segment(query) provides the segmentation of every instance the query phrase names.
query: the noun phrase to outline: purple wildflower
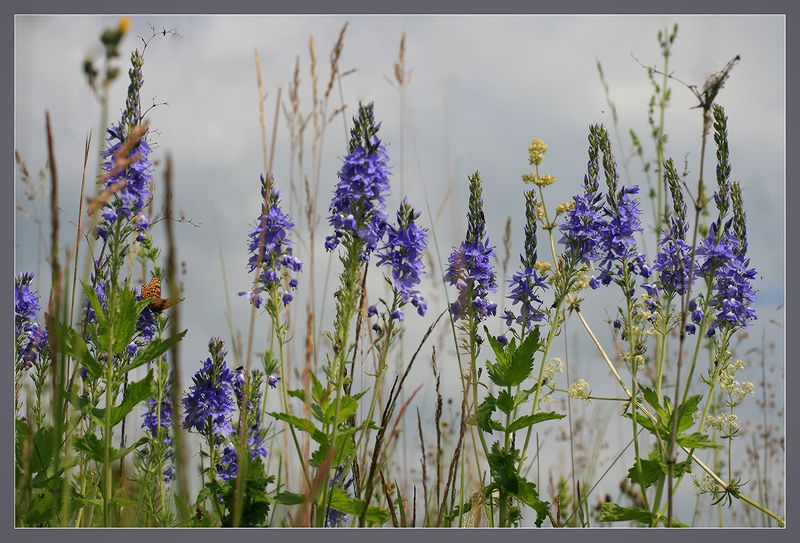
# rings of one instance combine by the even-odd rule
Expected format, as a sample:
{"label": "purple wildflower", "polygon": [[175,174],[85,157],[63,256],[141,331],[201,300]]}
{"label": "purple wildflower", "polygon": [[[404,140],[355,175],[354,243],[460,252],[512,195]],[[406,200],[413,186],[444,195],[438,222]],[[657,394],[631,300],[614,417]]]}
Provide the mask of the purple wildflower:
{"label": "purple wildflower", "polygon": [[515,306],[519,304],[518,315],[514,315],[512,311],[506,310],[506,321],[510,327],[511,318],[526,329],[530,329],[534,323],[542,320],[545,315],[541,308],[542,302],[538,289],[547,289],[546,279],[535,270],[537,255],[536,224],[536,210],[537,204],[535,192],[531,190],[525,194],[526,202],[525,251],[520,256],[521,268],[515,273],[509,281],[510,291],[508,298],[512,300]]}
{"label": "purple wildflower", "polygon": [[38,294],[30,289],[34,275],[30,273],[22,273],[15,278],[15,344],[16,356],[19,369],[27,370],[33,364],[39,360],[41,353],[46,356],[48,335],[46,329],[34,320],[41,308]]}
{"label": "purple wildflower", "polygon": [[[163,444],[166,445],[165,455],[165,459],[169,459],[173,457],[174,451],[169,433],[172,427],[172,404],[168,397],[162,400],[159,407],[157,400],[152,398],[146,401],[147,409],[143,416],[142,428],[146,429],[152,439],[158,439],[159,435],[163,436]],[[169,482],[172,478],[174,474],[174,465],[169,465],[163,472],[164,482]]]}
{"label": "purple wildflower", "polygon": [[448,267],[444,278],[458,290],[458,298],[449,307],[455,321],[473,314],[479,320],[496,314],[496,304],[487,299],[488,294],[497,290],[495,271],[491,261],[494,251],[485,237],[485,222],[479,173],[475,173],[469,177],[470,191],[467,235],[465,241],[452,251],[448,259]]}
{"label": "purple wildflower", "polygon": [[[217,338],[212,338],[209,344],[209,350],[212,356],[206,360],[201,368],[193,377],[193,385],[188,393],[183,399],[183,406],[186,413],[183,427],[187,429],[193,428],[202,433],[210,431],[217,435],[224,436],[230,435],[233,430],[230,420],[230,415],[234,410],[234,401],[232,397],[234,374],[227,366],[224,359],[226,354],[223,342]],[[209,420],[212,426],[209,429]]]}
{"label": "purple wildflower", "polygon": [[344,240],[360,240],[363,244],[360,256],[362,261],[366,260],[369,254],[376,249],[387,227],[387,216],[384,210],[386,197],[390,192],[388,158],[385,148],[377,136],[380,125],[374,123],[373,104],[359,105],[359,114],[354,120],[348,154],[338,174],[339,178],[330,207],[329,223],[334,229],[334,233],[326,238],[325,246],[328,251],[333,250]]}
{"label": "purple wildflower", "polygon": [[[336,527],[349,522],[350,520],[350,515],[339,511],[329,506],[326,511],[326,527]],[[336,470],[334,477],[330,481],[329,485],[332,489],[335,485],[340,485],[343,490],[349,495],[351,495],[350,488],[353,482],[352,478],[344,484],[341,483],[344,468],[340,466]]]}
{"label": "purple wildflower", "polygon": [[103,166],[106,173],[105,187],[115,189],[113,200],[109,201],[101,216],[103,220],[97,227],[96,235],[105,240],[112,226],[120,220],[132,220],[139,215],[135,225],[138,233],[138,239],[142,240],[149,224],[146,218],[140,214],[152,194],[150,188],[152,177],[152,163],[149,158],[151,148],[144,134],[136,140],[129,141],[135,127],[141,123],[142,119],[140,100],[140,90],[143,84],[142,70],[143,58],[137,49],[131,56],[132,67],[129,72],[130,80],[126,105],[121,121],[107,129],[108,148],[103,153],[105,160]]}
{"label": "purple wildflower", "polygon": [[420,275],[424,273],[424,266],[422,261],[423,253],[426,247],[426,232],[416,226],[415,221],[420,215],[404,198],[397,213],[397,226],[389,225],[386,243],[378,251],[378,266],[390,265],[392,270],[392,279],[394,287],[398,293],[403,304],[411,302],[421,317],[423,317],[428,306],[416,287],[420,282]]}
{"label": "purple wildflower", "polygon": [[248,248],[249,254],[248,271],[253,272],[258,266],[256,285],[253,290],[239,292],[239,296],[247,296],[253,305],[260,307],[262,303],[261,293],[265,291],[269,293],[277,292],[283,304],[287,305],[294,299],[289,291],[297,287],[297,280],[291,277],[288,283],[288,288],[283,280],[289,273],[302,271],[302,262],[293,255],[292,242],[289,238],[289,234],[294,228],[294,224],[289,216],[280,209],[280,195],[278,191],[271,189],[272,179],[261,176],[261,193],[265,201],[262,205],[262,212],[249,235]]}

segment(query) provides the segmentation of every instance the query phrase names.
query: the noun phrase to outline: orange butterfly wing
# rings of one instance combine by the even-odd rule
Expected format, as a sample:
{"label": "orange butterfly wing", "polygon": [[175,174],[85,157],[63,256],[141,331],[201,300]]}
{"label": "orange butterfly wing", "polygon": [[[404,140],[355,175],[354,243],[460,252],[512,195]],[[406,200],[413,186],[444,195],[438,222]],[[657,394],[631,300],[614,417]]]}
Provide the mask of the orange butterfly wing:
{"label": "orange butterfly wing", "polygon": [[160,281],[157,277],[153,277],[148,285],[142,287],[141,292],[142,300],[149,299],[149,308],[154,311],[159,313],[164,310],[175,305],[183,300],[183,298],[169,298],[167,299],[161,298],[161,285]]}
{"label": "orange butterfly wing", "polygon": [[160,281],[157,277],[153,277],[148,285],[142,287],[141,291],[141,295],[142,299],[153,298],[160,299],[161,295],[161,286]]}
{"label": "orange butterfly wing", "polygon": [[149,307],[156,312],[160,312],[166,309],[175,305],[183,300],[183,298],[170,298],[166,299],[160,298],[156,298],[151,301]]}

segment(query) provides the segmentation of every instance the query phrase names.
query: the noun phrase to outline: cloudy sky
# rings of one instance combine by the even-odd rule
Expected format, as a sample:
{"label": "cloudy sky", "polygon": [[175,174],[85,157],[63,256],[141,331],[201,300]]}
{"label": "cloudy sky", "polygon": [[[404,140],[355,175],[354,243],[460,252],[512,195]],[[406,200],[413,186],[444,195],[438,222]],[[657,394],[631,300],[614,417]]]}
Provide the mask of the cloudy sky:
{"label": "cloudy sky", "polygon": [[[416,206],[437,209],[451,187],[444,214],[433,224],[442,261],[464,231],[466,175],[478,169],[482,175],[489,235],[500,246],[507,217],[512,219],[512,256],[521,251],[523,174],[527,169],[527,146],[537,136],[550,145],[542,168],[559,179],[545,194],[551,206],[577,193],[585,168],[588,124],[614,124],[595,63],[601,61],[620,123],[613,140],[618,161],[625,164],[623,182],[647,186],[639,161],[631,158],[629,128],[641,135],[647,156],[654,156],[647,126],[647,105],[652,90],[645,71],[637,61],[650,65],[660,62],[657,30],[680,23],[669,67],[680,81],[698,85],[738,53],[742,58],[718,98],[728,113],[733,178],[742,180],[753,264],[758,268],[759,310],[762,316],[753,333],[760,338],[763,329],[776,345],[774,364],[783,364],[782,330],[767,320],[783,321],[784,279],[784,20],[778,16],[682,17],[632,16],[429,16],[134,17],[120,60],[125,70],[129,52],[155,29],[176,28],[178,36],[157,37],[146,50],[142,102],[169,102],[148,113],[152,127],[156,129],[156,159],[170,151],[174,160],[177,205],[194,224],[178,224],[179,258],[185,262],[183,324],[190,329],[182,350],[185,375],[200,365],[209,336],[229,337],[221,264],[226,270],[235,329],[246,332],[250,308],[234,294],[247,288],[245,237],[259,210],[258,176],[263,169],[253,51],[261,53],[268,123],[271,127],[278,87],[285,98],[297,57],[301,66],[301,110],[308,112],[310,98],[308,42],[313,33],[322,84],[328,81],[328,55],[344,22],[349,22],[340,66],[352,70],[334,94],[335,105],[345,103],[348,122],[359,101],[373,101],[395,172],[391,208],[396,208],[403,191]],[[84,141],[90,130],[98,143],[99,108],[80,71],[84,57],[100,55],[98,37],[103,27],[116,25],[117,18],[80,16],[60,17],[16,16],[16,146],[32,171],[45,166],[44,109],[51,111],[63,190],[59,199],[66,218],[76,221]],[[691,92],[675,81],[667,117],[668,153],[697,180],[702,119]],[[346,130],[340,117],[328,127],[322,163],[320,208],[326,208],[341,157],[346,151]],[[37,263],[37,229],[31,218],[17,214],[16,271],[38,270],[47,285],[47,266]],[[573,324],[575,372],[586,377],[597,391],[614,389],[593,351]],[[400,94],[384,78],[392,74],[402,32],[407,34],[407,66],[412,70],[404,125],[400,121]],[[590,293],[585,308],[606,342],[610,339],[603,322],[616,305],[616,293]],[[278,128],[274,173],[278,186],[288,193],[290,160],[288,132],[282,121]],[[430,273],[425,286],[432,299],[432,316],[444,307],[439,270]],[[415,346],[430,321],[409,318],[406,344]],[[124,104],[125,77],[112,88],[111,117],[116,118]],[[318,293],[324,289],[328,257],[321,251],[317,256]],[[292,210],[302,235],[308,230],[297,199]],[[706,179],[714,181],[713,148],[706,163]],[[426,388],[419,395],[421,405],[430,405],[433,391]],[[17,174],[17,203],[32,209],[24,199]],[[416,369],[418,380],[431,375],[428,366]],[[256,337],[256,351],[265,348],[266,338]],[[446,389],[455,394],[459,386],[453,378]],[[331,304],[329,299],[323,328],[329,325]],[[653,237],[644,240],[652,256]],[[64,244],[74,235],[65,228]],[[154,239],[163,241],[159,227]]]}

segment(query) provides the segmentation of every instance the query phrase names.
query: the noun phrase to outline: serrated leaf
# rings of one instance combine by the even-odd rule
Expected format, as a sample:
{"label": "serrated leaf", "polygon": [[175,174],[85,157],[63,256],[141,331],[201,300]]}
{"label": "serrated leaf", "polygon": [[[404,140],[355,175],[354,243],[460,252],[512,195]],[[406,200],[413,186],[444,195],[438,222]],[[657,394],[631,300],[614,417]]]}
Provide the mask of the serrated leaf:
{"label": "serrated leaf", "polygon": [[36,431],[33,442],[33,449],[30,460],[30,468],[32,472],[45,472],[50,465],[53,454],[53,443],[54,435],[51,426],[43,426]]}
{"label": "serrated leaf", "polygon": [[301,418],[290,414],[278,412],[273,412],[269,414],[278,419],[288,423],[299,430],[309,433],[314,440],[319,443],[326,442],[327,440],[327,436],[317,428],[311,420],[305,418]]}
{"label": "serrated leaf", "polygon": [[643,397],[648,404],[654,409],[657,410],[661,408],[658,397],[654,389],[648,387],[642,386],[641,389]]}
{"label": "serrated leaf", "polygon": [[602,505],[600,516],[598,520],[601,522],[610,522],[633,521],[646,525],[650,525],[654,515],[649,511],[641,509],[623,507],[614,503],[606,503]]}
{"label": "serrated leaf", "polygon": [[[133,383],[129,384],[120,404],[111,408],[111,423],[112,427],[119,423],[140,403],[153,396],[153,389],[154,379],[152,370],[150,370],[145,378]],[[92,411],[93,416],[99,420],[105,420],[106,408],[94,408]]]}
{"label": "serrated leaf", "polygon": [[291,390],[287,391],[287,394],[292,397],[299,398],[302,402],[306,403],[306,395],[304,390],[300,389],[294,389],[296,390]]}
{"label": "serrated leaf", "polygon": [[274,501],[280,504],[285,505],[297,505],[305,503],[306,499],[305,495],[289,492],[283,491],[274,496]]}
{"label": "serrated leaf", "polygon": [[104,443],[94,434],[88,433],[73,439],[73,446],[75,450],[83,454],[93,460],[100,463],[104,462]]}
{"label": "serrated leaf", "polygon": [[[358,407],[358,403],[355,397],[349,396],[345,396],[339,399],[339,410],[338,419],[340,422],[345,420],[356,413]],[[324,412],[324,420],[321,422],[332,424],[336,415],[336,402],[330,402]]]}
{"label": "serrated leaf", "polygon": [[519,478],[516,471],[516,462],[518,458],[518,452],[514,449],[507,451],[503,450],[497,441],[492,446],[491,451],[488,456],[488,461],[492,480],[498,488],[512,494],[516,494],[519,490]]}
{"label": "serrated leaf", "polygon": [[87,296],[90,305],[94,311],[95,317],[99,326],[104,328],[106,326],[107,322],[106,316],[98,297],[91,285],[83,284],[84,290]]}
{"label": "serrated leaf", "polygon": [[[506,346],[502,357],[498,357],[495,363],[487,361],[487,372],[491,380],[500,387],[509,387],[519,385],[532,374],[533,366],[533,357],[539,346],[539,331],[536,327],[517,348],[513,340]],[[490,336],[486,327],[485,332]],[[490,339],[496,343],[496,339]]]}
{"label": "serrated leaf", "polygon": [[694,415],[697,411],[703,395],[695,395],[690,397],[684,402],[681,405],[678,411],[678,415],[679,419],[678,424],[678,432],[682,433],[691,428],[695,424]]}
{"label": "serrated leaf", "polygon": [[546,519],[549,512],[549,503],[545,501],[540,500],[536,488],[535,484],[524,479],[520,479],[518,486],[519,490],[515,495],[521,502],[530,507],[536,512],[537,516],[535,523],[537,527],[541,527],[542,523]]}
{"label": "serrated leaf", "polygon": [[364,502],[348,495],[345,491],[340,488],[333,488],[330,497],[330,507],[340,512],[355,515],[360,515],[364,508]]}
{"label": "serrated leaf", "polygon": [[542,412],[530,415],[522,416],[511,423],[507,429],[508,432],[514,432],[527,427],[549,420],[563,419],[565,415],[553,412]]}
{"label": "serrated leaf", "polygon": [[365,517],[368,524],[373,526],[376,525],[382,525],[386,523],[390,517],[389,512],[384,509],[377,506],[370,506],[367,510]]}
{"label": "serrated leaf", "polygon": [[158,358],[165,353],[176,343],[182,340],[189,330],[184,330],[176,336],[169,338],[159,338],[154,340],[147,345],[139,349],[131,362],[121,367],[119,371],[125,373],[144,365]]}
{"label": "serrated leaf", "polygon": [[642,476],[640,480],[639,475],[639,471],[636,461],[628,471],[628,479],[633,483],[637,485],[644,484],[645,488],[646,488],[656,483],[664,474],[662,464],[656,460],[650,460],[640,459]]}
{"label": "serrated leaf", "polygon": [[[497,341],[496,337],[489,332],[488,328],[484,325],[484,329],[486,336],[495,355],[495,359],[499,365],[500,364],[505,365],[507,362],[507,353],[508,346],[504,346]],[[514,342],[514,339],[512,339],[512,346]]]}
{"label": "serrated leaf", "polygon": [[496,404],[497,408],[504,413],[508,414],[512,412],[516,406],[515,399],[507,390],[501,390],[498,394]]}
{"label": "serrated leaf", "polygon": [[[600,515],[598,520],[601,522],[620,522],[629,521],[638,522],[647,526],[654,524],[654,519],[656,519],[661,523],[666,524],[666,517],[660,516],[656,517],[649,511],[641,509],[623,507],[614,503],[606,503],[602,506]],[[673,519],[671,525],[675,527],[684,527],[687,526]]]}
{"label": "serrated leaf", "polygon": [[496,408],[496,400],[490,393],[477,408],[477,421],[479,428],[485,432],[489,433],[492,431],[491,418]]}
{"label": "serrated leaf", "polygon": [[149,442],[149,437],[142,437],[134,443],[124,448],[120,449],[114,449],[112,457],[112,460],[117,460],[122,458],[139,447]]}
{"label": "serrated leaf", "polygon": [[130,288],[124,287],[117,294],[115,299],[116,311],[113,322],[114,341],[113,349],[116,354],[125,352],[128,344],[133,340],[139,315],[149,302],[147,300],[138,302],[137,301],[134,294]]}
{"label": "serrated leaf", "polygon": [[695,432],[691,433],[678,435],[676,440],[679,445],[691,449],[722,449],[723,446],[714,442],[709,435],[700,432]]}

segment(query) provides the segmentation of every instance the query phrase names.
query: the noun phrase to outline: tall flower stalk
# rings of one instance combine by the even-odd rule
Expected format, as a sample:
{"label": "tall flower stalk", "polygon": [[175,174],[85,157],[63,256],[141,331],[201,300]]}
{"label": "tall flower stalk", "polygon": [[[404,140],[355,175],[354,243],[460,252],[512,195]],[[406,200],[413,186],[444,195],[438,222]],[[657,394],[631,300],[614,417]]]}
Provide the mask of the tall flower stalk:
{"label": "tall flower stalk", "polygon": [[[385,211],[385,200],[390,192],[388,158],[386,150],[377,135],[380,125],[375,122],[372,104],[360,104],[358,114],[354,119],[348,152],[339,171],[339,178],[330,207],[329,222],[335,232],[325,240],[326,249],[331,251],[341,246],[339,253],[342,269],[340,280],[341,285],[336,294],[336,310],[333,335],[334,357],[325,369],[333,389],[333,420],[324,428],[333,451],[340,449],[340,418],[347,362],[351,352],[350,337],[351,322],[356,312],[360,289],[360,281],[371,253],[377,248],[387,229],[387,215]],[[317,525],[323,525],[330,494],[330,471],[323,475],[321,501],[317,503]],[[350,459],[341,457],[340,450],[331,460],[334,466],[349,465]]]}

